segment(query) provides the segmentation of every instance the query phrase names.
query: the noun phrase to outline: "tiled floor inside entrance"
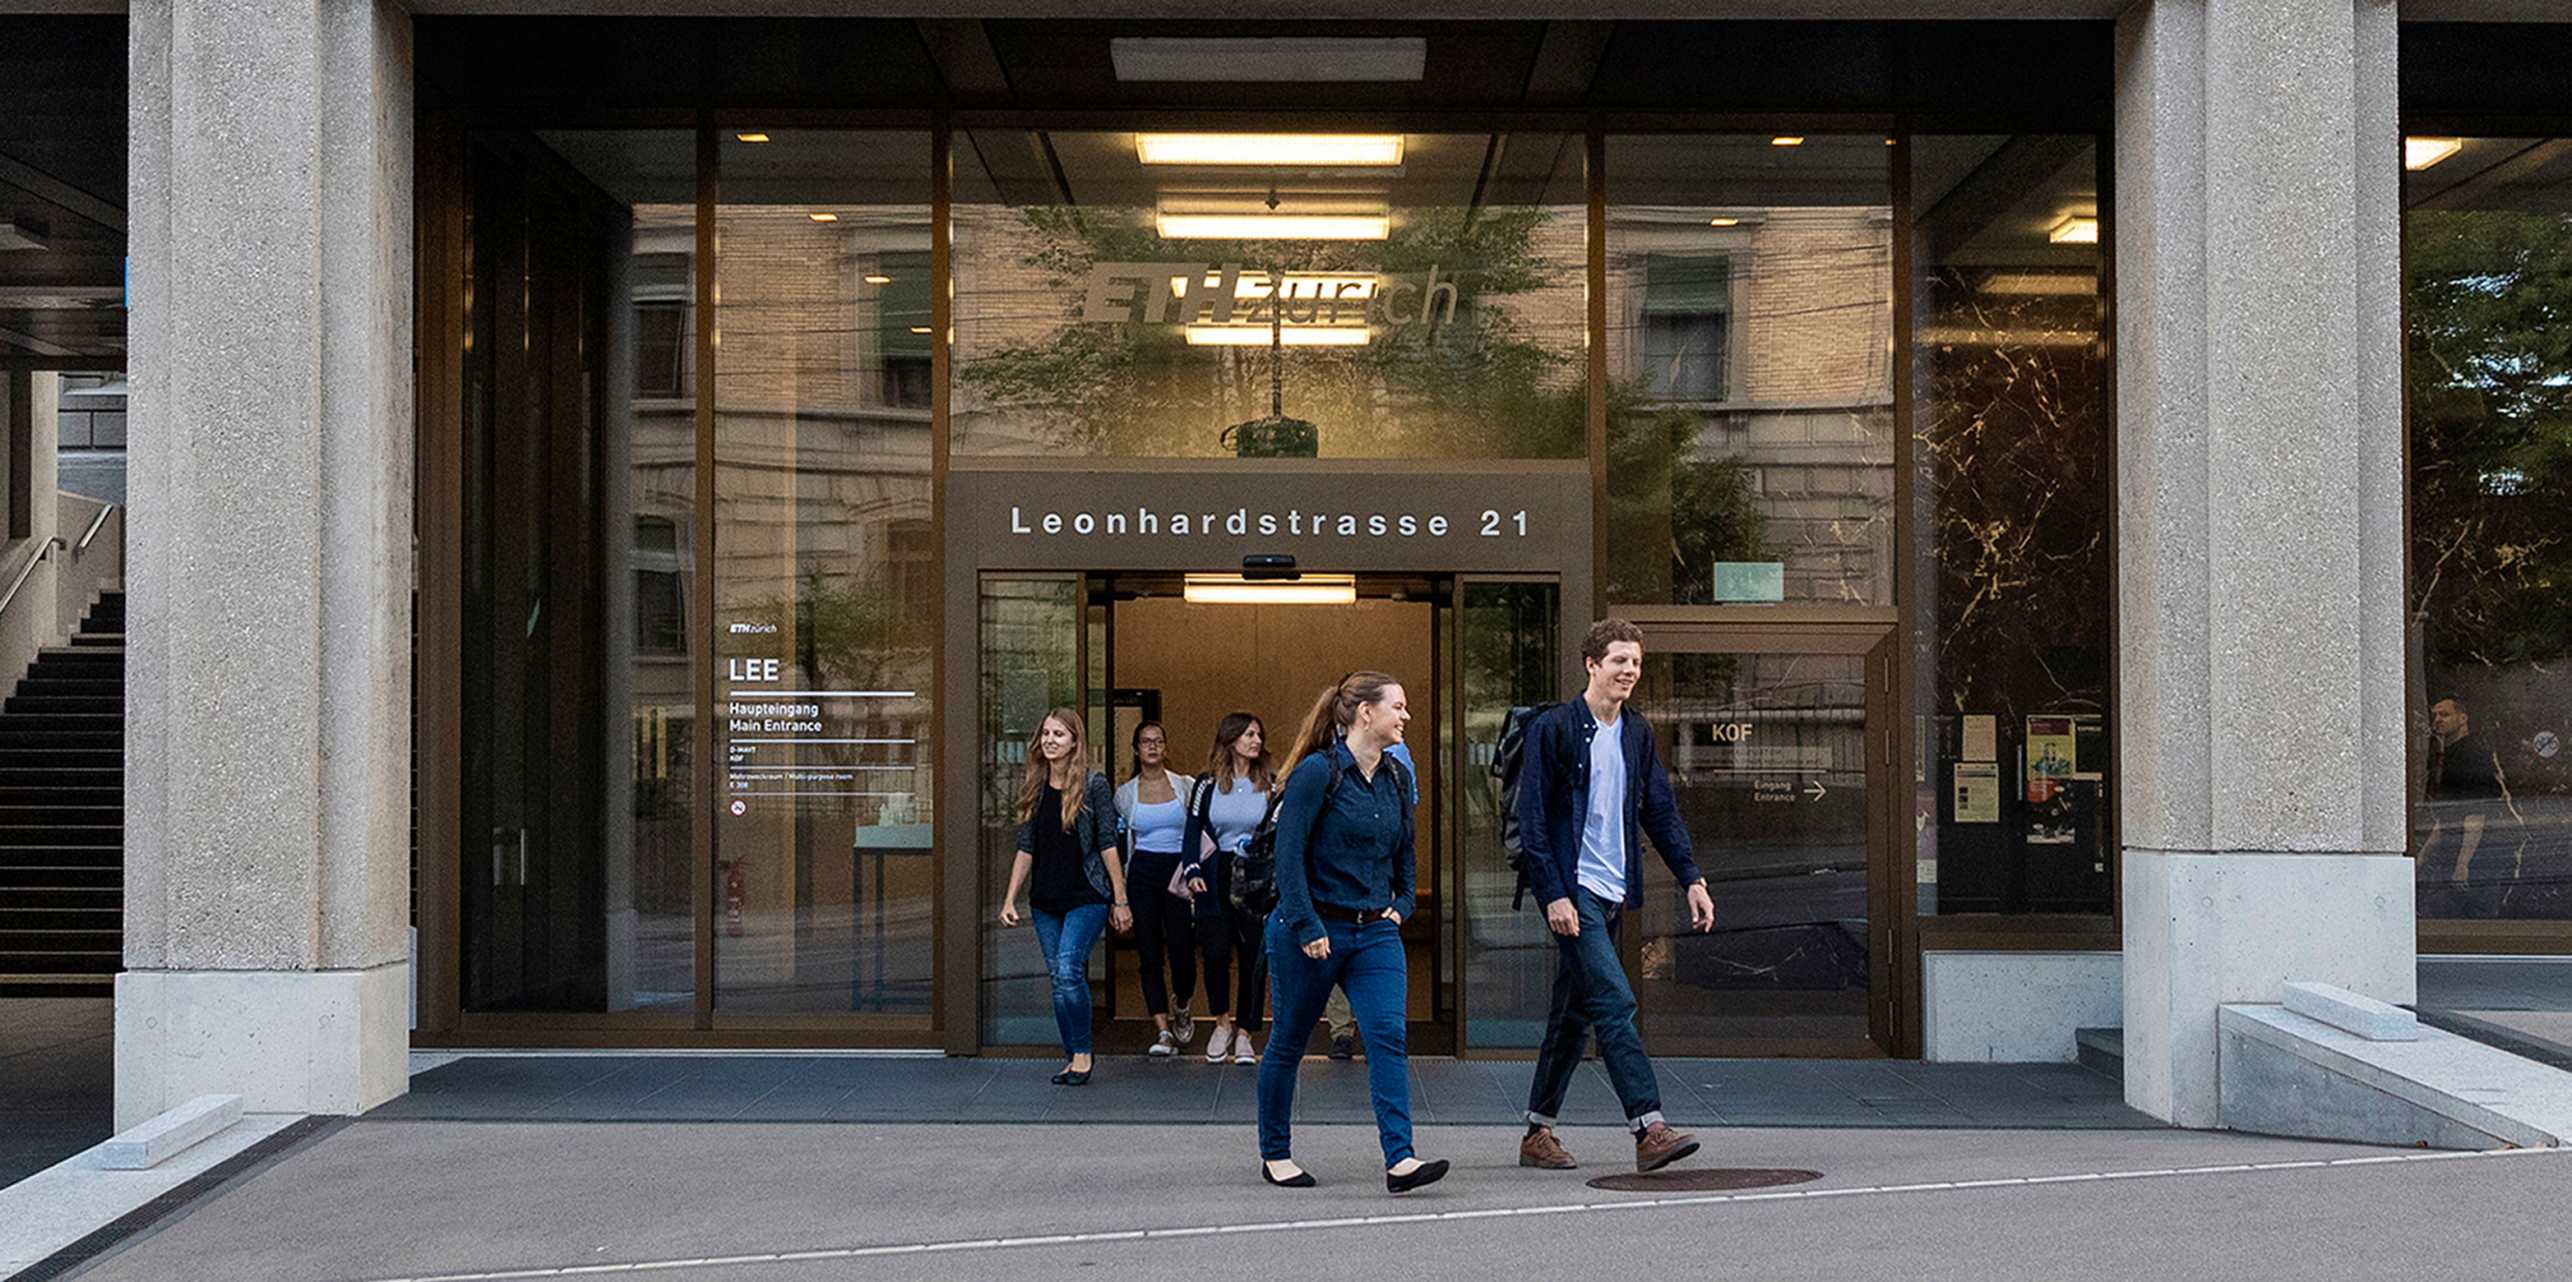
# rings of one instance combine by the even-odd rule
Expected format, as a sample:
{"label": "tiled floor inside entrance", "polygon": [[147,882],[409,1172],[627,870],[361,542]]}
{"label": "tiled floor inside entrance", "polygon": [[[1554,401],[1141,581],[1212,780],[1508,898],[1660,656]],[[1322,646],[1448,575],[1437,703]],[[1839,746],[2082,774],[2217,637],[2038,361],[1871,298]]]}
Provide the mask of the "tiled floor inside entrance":
{"label": "tiled floor inside entrance", "polygon": [[[1073,1089],[1048,1083],[1057,1061],[809,1055],[660,1055],[473,1056],[417,1073],[410,1093],[369,1115],[378,1119],[940,1122],[977,1123],[1251,1123],[1255,1116],[1255,1067],[1103,1057],[1092,1085]],[[1905,1061],[1658,1060],[1664,1112],[1679,1125],[2096,1129],[2153,1127],[2157,1122],[2125,1106],[2117,1081],[2074,1064],[1976,1065]],[[1410,1065],[1413,1119],[1425,1125],[1511,1124],[1520,1119],[1531,1068],[1528,1062],[1415,1058]],[[1295,1108],[1299,1122],[1371,1122],[1366,1063],[1315,1060],[1305,1063]],[[1603,1070],[1587,1063],[1563,1115],[1566,1125],[1614,1125],[1621,1117]]]}

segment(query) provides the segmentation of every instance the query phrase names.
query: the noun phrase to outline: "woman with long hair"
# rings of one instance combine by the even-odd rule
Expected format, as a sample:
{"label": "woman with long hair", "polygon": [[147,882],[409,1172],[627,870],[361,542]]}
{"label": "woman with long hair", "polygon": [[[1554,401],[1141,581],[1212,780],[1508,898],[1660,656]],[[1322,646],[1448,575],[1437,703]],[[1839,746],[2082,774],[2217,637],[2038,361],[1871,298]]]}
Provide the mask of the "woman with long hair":
{"label": "woman with long hair", "polygon": [[[1277,780],[1265,744],[1263,723],[1249,712],[1233,712],[1220,720],[1205,773],[1199,776],[1182,847],[1192,856],[1183,873],[1193,893],[1195,934],[1203,955],[1206,992],[1215,1023],[1204,1054],[1208,1063],[1256,1064],[1258,1055],[1251,1034],[1261,1025],[1267,975],[1260,933],[1264,916],[1239,910],[1230,901],[1232,863],[1265,820]],[[1237,959],[1238,989],[1228,989],[1227,977]]]}
{"label": "woman with long hair", "polygon": [[1114,806],[1124,831],[1145,1008],[1157,1025],[1156,1040],[1146,1053],[1154,1058],[1170,1058],[1194,1038],[1194,1020],[1188,1010],[1196,985],[1196,954],[1191,933],[1192,909],[1188,899],[1176,892],[1186,847],[1183,842],[1194,797],[1195,780],[1182,782],[1167,771],[1168,733],[1158,721],[1146,721],[1137,726],[1132,737],[1133,767],[1130,778],[1114,793]]}
{"label": "woman with long hair", "polygon": [[1014,927],[1020,923],[1019,894],[1032,881],[1032,917],[1051,983],[1054,1012],[1068,1062],[1051,1080],[1057,1085],[1086,1086],[1092,1071],[1092,1001],[1087,972],[1088,957],[1105,929],[1130,930],[1133,922],[1114,829],[1112,793],[1105,778],[1092,769],[1081,716],[1067,707],[1047,713],[1037,729],[1016,800],[1017,850],[1000,914],[1002,926]]}
{"label": "woman with long hair", "polygon": [[1280,901],[1266,924],[1266,945],[1275,988],[1276,1023],[1260,1062],[1257,1096],[1263,1179],[1274,1185],[1311,1188],[1316,1180],[1292,1160],[1290,1122],[1298,1069],[1332,987],[1345,991],[1368,1050],[1369,1083],[1390,1193],[1404,1193],[1443,1178],[1449,1163],[1416,1158],[1408,1107],[1406,1010],[1407,964],[1399,929],[1415,907],[1413,814],[1408,773],[1386,750],[1401,741],[1409,715],[1403,687],[1382,672],[1356,671],[1322,690],[1294,741],[1274,831],[1275,878]]}

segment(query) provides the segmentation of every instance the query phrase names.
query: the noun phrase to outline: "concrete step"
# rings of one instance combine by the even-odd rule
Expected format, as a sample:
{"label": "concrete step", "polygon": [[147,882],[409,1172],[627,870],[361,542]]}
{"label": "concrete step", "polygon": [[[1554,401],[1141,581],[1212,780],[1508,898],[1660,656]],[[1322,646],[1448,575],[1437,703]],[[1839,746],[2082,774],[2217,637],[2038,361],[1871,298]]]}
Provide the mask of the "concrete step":
{"label": "concrete step", "polygon": [[0,999],[13,998],[105,997],[114,994],[114,973],[29,973],[20,974],[0,973]]}
{"label": "concrete step", "polygon": [[2224,1005],[2219,1012],[2220,1118],[2226,1128],[2267,1134],[2453,1149],[2558,1147],[2572,1141],[2572,1074],[2436,1028],[2386,1019],[2375,1037],[2349,1028],[2356,1018],[2330,1022],[2277,1005]]}
{"label": "concrete step", "polygon": [[2119,1081],[2123,1080],[2122,1028],[2085,1028],[2076,1030],[2076,1051],[2078,1062],[2083,1066]]}

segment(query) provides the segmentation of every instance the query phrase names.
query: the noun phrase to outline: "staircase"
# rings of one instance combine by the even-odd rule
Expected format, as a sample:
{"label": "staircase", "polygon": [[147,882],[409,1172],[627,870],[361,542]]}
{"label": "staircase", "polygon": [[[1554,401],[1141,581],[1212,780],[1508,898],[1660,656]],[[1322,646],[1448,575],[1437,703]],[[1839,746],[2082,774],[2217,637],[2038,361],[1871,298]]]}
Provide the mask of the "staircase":
{"label": "staircase", "polygon": [[122,961],[123,754],[125,603],[122,591],[103,592],[66,646],[46,647],[0,709],[0,996],[108,996]]}

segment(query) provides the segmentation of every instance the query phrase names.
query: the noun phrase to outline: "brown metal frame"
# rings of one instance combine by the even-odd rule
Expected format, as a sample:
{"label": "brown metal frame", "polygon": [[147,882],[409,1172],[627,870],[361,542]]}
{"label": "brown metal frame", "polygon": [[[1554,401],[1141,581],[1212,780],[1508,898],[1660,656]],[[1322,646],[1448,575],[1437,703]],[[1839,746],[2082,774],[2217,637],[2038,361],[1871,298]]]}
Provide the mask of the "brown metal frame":
{"label": "brown metal frame", "polygon": [[[714,822],[701,803],[691,837],[698,928],[696,1016],[684,1024],[647,1014],[467,1014],[461,1011],[457,764],[460,497],[461,145],[472,127],[691,128],[698,134],[696,555],[689,602],[702,629],[713,630],[714,385],[719,354],[713,293],[720,128],[747,121],[842,130],[928,130],[932,140],[932,444],[933,534],[951,562],[959,533],[949,526],[955,464],[950,451],[953,314],[951,225],[955,131],[976,129],[1331,128],[1575,133],[1584,140],[1587,268],[1586,442],[1591,513],[1586,595],[1592,619],[1604,612],[1606,501],[1606,138],[1612,133],[1884,132],[1894,203],[1895,607],[1798,616],[1794,607],[1765,608],[1756,617],[1763,628],[1880,628],[1891,643],[1886,798],[1903,803],[1883,815],[1888,850],[1872,897],[1889,932],[1873,951],[1895,974],[1878,989],[1891,1000],[1890,1049],[1918,1055],[1920,950],[1951,942],[1998,949],[2116,948],[2115,918],[1921,918],[1907,832],[1919,744],[1909,727],[1919,675],[1910,643],[1914,569],[1908,547],[1913,505],[1909,142],[1913,131],[2025,132],[2047,128],[2042,121],[1852,113],[1521,112],[1314,112],[740,109],[699,108],[552,112],[540,122],[522,111],[424,110],[417,159],[419,200],[420,416],[419,817],[421,1044],[707,1045],[920,1045],[921,1037],[872,1034],[849,1017],[718,1019],[713,1007]],[[941,725],[929,749],[938,779],[942,869],[933,892],[938,931],[930,1042],[958,1055],[979,1052],[979,933],[979,861],[947,856],[959,749],[970,747],[972,724],[957,729],[955,646],[974,644],[943,619],[933,664]],[[702,804],[715,798],[712,645],[697,660],[694,785]],[[1721,608],[1620,606],[1618,612],[1650,626],[1750,624]],[[1090,471],[1095,460],[973,459],[969,470]],[[1118,460],[1121,470],[1187,472],[1192,461]],[[1579,626],[1579,600],[1566,593],[1564,626]],[[966,583],[1011,566],[963,566]],[[2102,276],[2102,306],[2113,321],[2112,275]],[[2111,225],[2106,186],[2101,189],[2103,234]],[[1460,1026],[1466,977],[1457,975]],[[2102,132],[2102,172],[2113,151]]]}

